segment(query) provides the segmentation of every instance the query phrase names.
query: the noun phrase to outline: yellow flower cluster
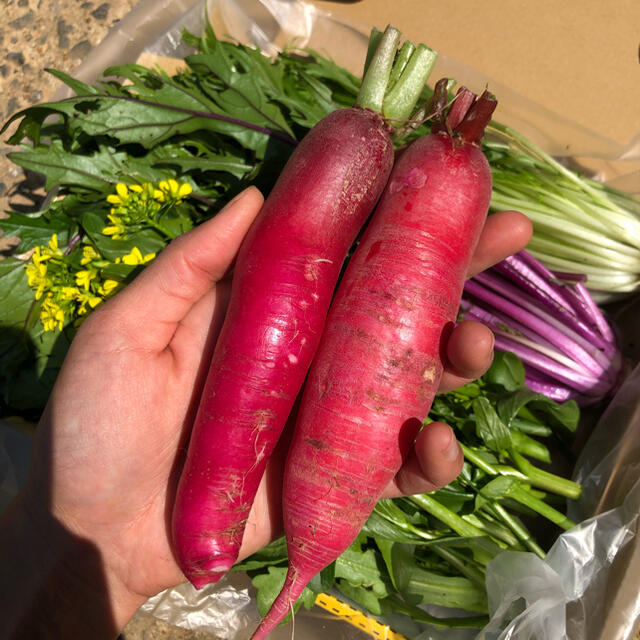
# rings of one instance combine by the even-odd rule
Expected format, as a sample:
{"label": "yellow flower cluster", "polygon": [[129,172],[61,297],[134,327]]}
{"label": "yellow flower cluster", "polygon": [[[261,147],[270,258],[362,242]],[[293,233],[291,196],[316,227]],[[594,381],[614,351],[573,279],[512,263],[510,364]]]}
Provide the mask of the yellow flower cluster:
{"label": "yellow flower cluster", "polygon": [[[42,300],[40,308],[40,319],[45,331],[62,330],[68,320],[80,319],[123,286],[121,282],[110,278],[102,279],[100,275],[100,268],[108,264],[93,245],[83,245],[80,263],[85,268],[78,270],[70,259],[59,248],[57,235],[54,234],[47,245],[36,247],[26,267],[28,283],[35,291],[35,300]],[[131,265],[146,264],[155,258],[155,253],[142,254],[138,247],[134,247],[132,251],[116,259],[115,262]]]}
{"label": "yellow flower cluster", "polygon": [[102,230],[103,234],[111,236],[116,239],[127,237],[127,228],[145,223],[153,226],[158,215],[165,206],[180,204],[192,191],[191,185],[187,183],[178,183],[174,178],[165,181],[161,181],[156,185],[150,183],[126,185],[122,183],[116,184],[116,193],[107,196],[107,202],[113,205],[108,215],[109,224]]}
{"label": "yellow flower cluster", "polygon": [[[80,322],[87,313],[124,286],[120,281],[103,275],[105,267],[110,265],[93,244],[83,244],[81,257],[78,264],[77,251],[73,252],[76,257],[65,254],[58,245],[58,236],[54,234],[47,245],[36,246],[26,267],[28,284],[33,289],[36,301],[40,301],[40,319],[45,331],[61,330],[70,321]],[[116,185],[116,193],[108,195],[106,199],[112,206],[108,215],[109,224],[102,229],[102,233],[115,239],[125,239],[128,232],[147,227],[155,228],[162,232],[159,219],[168,207],[181,203],[193,190],[188,183],[178,183],[174,178],[155,184],[150,183],[127,185],[121,183]],[[143,254],[137,246],[129,252],[115,259],[114,264],[123,264],[133,266],[146,264],[155,258],[155,253]]]}

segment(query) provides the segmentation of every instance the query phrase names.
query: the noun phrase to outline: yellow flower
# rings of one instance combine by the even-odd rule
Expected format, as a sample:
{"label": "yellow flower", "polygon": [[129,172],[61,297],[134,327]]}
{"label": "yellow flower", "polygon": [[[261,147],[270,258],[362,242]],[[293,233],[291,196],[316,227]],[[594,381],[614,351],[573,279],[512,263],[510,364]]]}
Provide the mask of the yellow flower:
{"label": "yellow flower", "polygon": [[112,294],[116,289],[120,287],[121,283],[115,280],[111,279],[106,279],[99,288],[98,291],[101,295],[106,297]]}
{"label": "yellow flower", "polygon": [[116,194],[109,194],[106,199],[109,203],[121,205],[125,203],[129,198],[129,188],[123,183],[118,183],[116,186]]}
{"label": "yellow flower", "polygon": [[82,287],[86,290],[88,290],[90,286],[90,282],[96,277],[96,270],[82,270],[75,273],[75,278],[76,284],[80,287]]}
{"label": "yellow flower", "polygon": [[29,286],[36,289],[35,295],[35,299],[39,300],[42,296],[45,290],[51,287],[52,283],[50,279],[46,277],[47,269],[46,264],[32,262],[26,265],[26,270]]}
{"label": "yellow flower", "polygon": [[61,299],[66,301],[70,301],[74,300],[78,298],[78,296],[82,294],[80,290],[76,287],[66,286],[61,287]]}
{"label": "yellow flower", "polygon": [[192,188],[190,184],[186,183],[179,184],[176,180],[172,178],[166,181],[160,181],[158,184],[158,189],[161,195],[156,195],[154,192],[154,198],[162,202],[168,200],[172,200],[179,202],[185,197],[192,193]]}
{"label": "yellow flower", "polygon": [[65,316],[64,311],[53,299],[50,293],[43,302],[40,314],[40,318],[45,331],[52,331],[56,329],[62,330]]}
{"label": "yellow flower", "polygon": [[82,315],[86,314],[88,310],[87,305],[92,308],[94,308],[102,302],[102,298],[101,298],[90,293],[79,292],[78,298],[77,298],[80,303],[78,310],[78,314]]}
{"label": "yellow flower", "polygon": [[100,257],[100,255],[95,249],[92,245],[84,245],[83,248],[83,256],[80,262],[82,265],[86,265],[94,259]]}
{"label": "yellow flower", "polygon": [[139,265],[148,263],[156,257],[156,253],[149,253],[143,256],[139,248],[135,246],[132,251],[128,254],[124,255],[121,259],[124,264],[131,265]]}
{"label": "yellow flower", "polygon": [[102,229],[102,234],[106,235],[111,236],[115,239],[122,237],[126,232],[126,228],[122,221],[115,213],[112,208],[110,215],[109,213],[107,217],[112,224],[107,226]]}

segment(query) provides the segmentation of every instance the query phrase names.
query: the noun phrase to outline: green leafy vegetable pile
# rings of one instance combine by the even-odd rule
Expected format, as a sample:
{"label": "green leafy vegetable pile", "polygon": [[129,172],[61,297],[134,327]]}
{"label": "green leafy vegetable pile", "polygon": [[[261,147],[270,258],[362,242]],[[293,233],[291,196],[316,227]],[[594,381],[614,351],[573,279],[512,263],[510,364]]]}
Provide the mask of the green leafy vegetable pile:
{"label": "green leafy vegetable pile", "polygon": [[[433,493],[380,501],[362,531],[350,548],[312,581],[295,606],[312,606],[318,593],[329,591],[358,605],[365,611],[392,623],[394,629],[410,637],[419,632],[418,622],[444,627],[482,627],[487,621],[487,597],[484,577],[487,563],[503,550],[530,551],[544,558],[544,549],[561,531],[574,525],[561,511],[564,498],[577,498],[581,488],[575,483],[541,468],[549,463],[551,443],[566,440],[577,426],[580,411],[573,401],[560,404],[524,387],[524,367],[512,353],[499,353],[489,371],[480,379],[457,390],[437,396],[429,418],[447,421],[455,430],[466,457],[462,473],[453,483]],[[263,616],[282,587],[287,569],[286,543],[282,537],[235,567],[248,572],[257,591],[258,606]],[[418,605],[434,605],[467,611],[465,618],[451,612],[448,617],[434,616]]]}
{"label": "green leafy vegetable pile", "polygon": [[[75,283],[92,298],[73,300],[77,310],[91,308],[135,276],[145,256],[156,255],[171,239],[216,213],[229,199],[251,183],[267,194],[296,144],[319,119],[337,107],[351,103],[358,90],[358,81],[341,67],[320,56],[309,57],[285,52],[272,62],[254,49],[217,40],[211,30],[201,38],[185,35],[185,39],[199,51],[186,58],[187,69],[175,76],[134,64],[105,70],[106,81],[97,88],[52,71],[78,95],[61,101],[37,105],[14,115],[19,124],[9,142],[25,144],[23,150],[11,154],[11,159],[24,168],[44,174],[49,197],[38,213],[11,212],[0,224],[3,235],[21,239],[12,256],[0,261],[0,415],[39,416],[82,314],[69,312],[72,280],[85,269],[84,259],[93,256],[91,285],[83,290],[83,281]],[[30,253],[39,249],[40,255],[58,252],[56,269],[67,272],[66,281],[59,277],[50,288],[56,306],[52,307],[38,287],[51,273],[54,262],[49,257],[35,265]],[[130,198],[149,193],[149,202],[163,205],[142,207]],[[171,186],[184,191],[171,194]]]}

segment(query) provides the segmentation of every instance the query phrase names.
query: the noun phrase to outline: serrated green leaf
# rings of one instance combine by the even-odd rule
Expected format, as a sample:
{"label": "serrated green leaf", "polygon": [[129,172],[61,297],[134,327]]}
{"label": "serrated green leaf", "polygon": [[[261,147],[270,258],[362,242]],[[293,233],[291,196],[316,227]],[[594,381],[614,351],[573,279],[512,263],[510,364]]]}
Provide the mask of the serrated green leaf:
{"label": "serrated green leaf", "polygon": [[366,550],[362,551],[350,547],[335,560],[335,579],[341,578],[355,586],[364,586],[370,589],[379,597],[385,597],[388,593],[388,589],[378,559],[374,550],[370,548]]}
{"label": "serrated green leaf", "polygon": [[77,95],[89,95],[98,93],[99,89],[81,81],[60,70],[47,68],[46,71],[61,81],[74,91]]}
{"label": "serrated green leaf", "polygon": [[[284,584],[287,571],[287,567],[273,566],[269,566],[267,572],[257,575],[252,578],[252,582],[257,591],[256,601],[259,613],[264,617],[280,592]],[[315,601],[316,594],[306,586],[302,593],[292,608],[295,613],[303,605],[307,608],[311,608]],[[292,616],[291,611],[281,624],[289,622]]]}
{"label": "serrated green leaf", "polygon": [[49,145],[10,153],[8,156],[12,161],[26,169],[40,173],[46,176],[46,189],[50,190],[54,187],[62,184],[85,188],[98,191],[103,191],[118,181],[116,177],[120,170],[120,164],[126,160],[126,154],[122,152],[111,153],[103,149],[91,155],[85,156],[66,151],[58,139]]}

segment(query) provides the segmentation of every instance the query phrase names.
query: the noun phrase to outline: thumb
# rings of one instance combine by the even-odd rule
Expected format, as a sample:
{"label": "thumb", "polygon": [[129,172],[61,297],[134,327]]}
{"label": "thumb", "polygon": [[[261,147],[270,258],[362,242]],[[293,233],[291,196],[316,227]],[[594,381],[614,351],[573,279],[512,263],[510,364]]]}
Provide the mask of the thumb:
{"label": "thumb", "polygon": [[229,269],[248,230],[261,208],[263,197],[255,187],[249,187],[230,202],[213,218],[172,241],[150,265],[133,281],[103,307],[103,314],[114,318],[120,331],[129,337],[135,336],[136,346],[147,350],[160,351],[168,345],[178,325],[195,303],[202,298]]}

